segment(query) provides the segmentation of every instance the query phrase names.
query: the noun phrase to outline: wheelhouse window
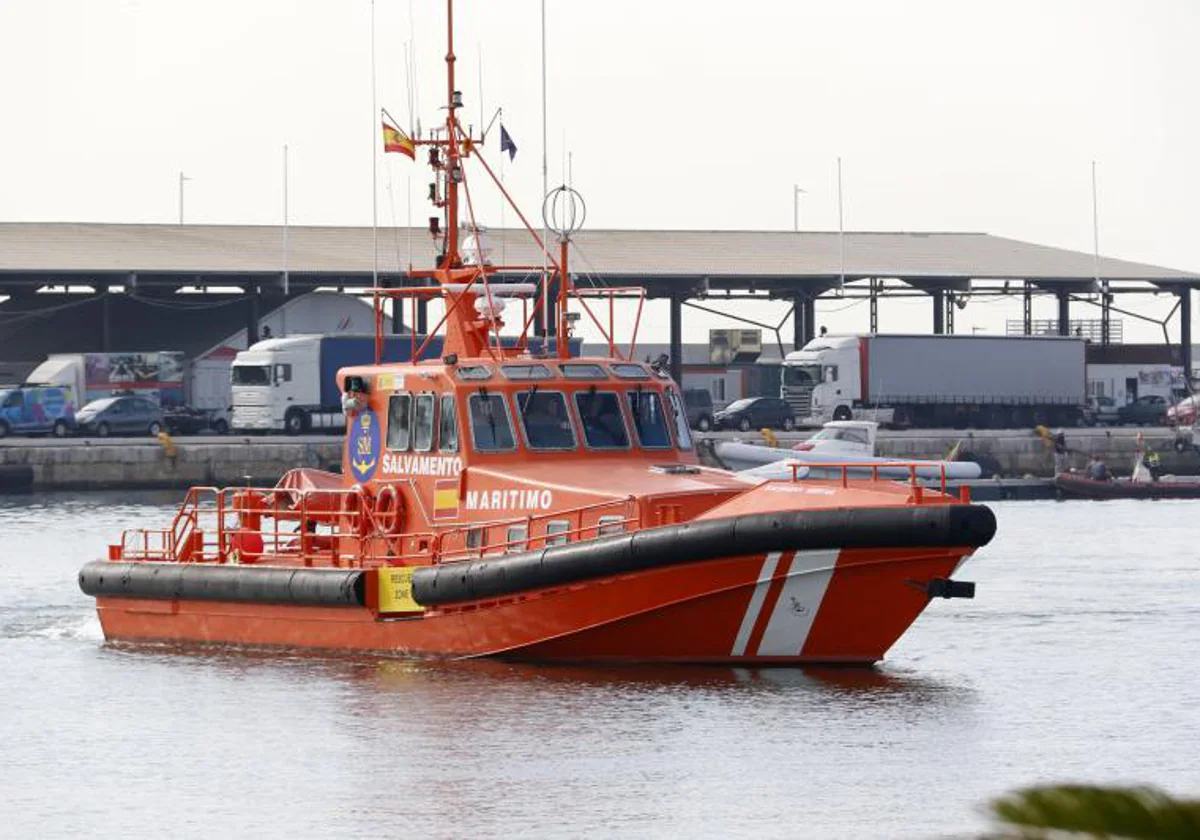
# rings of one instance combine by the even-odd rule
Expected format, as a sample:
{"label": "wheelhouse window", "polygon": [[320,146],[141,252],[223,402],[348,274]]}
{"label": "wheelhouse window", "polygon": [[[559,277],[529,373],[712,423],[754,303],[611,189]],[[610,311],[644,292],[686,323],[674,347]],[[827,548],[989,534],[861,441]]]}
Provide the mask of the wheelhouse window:
{"label": "wheelhouse window", "polygon": [[438,438],[439,450],[446,453],[456,453],[459,447],[458,438],[458,431],[455,396],[451,394],[442,395],[439,419],[439,434]]}
{"label": "wheelhouse window", "polygon": [[551,370],[545,364],[529,364],[525,365],[502,365],[501,372],[506,379],[515,380],[540,380],[553,378]]}
{"label": "wheelhouse window", "polygon": [[491,369],[485,365],[462,365],[457,367],[457,375],[459,379],[471,381],[478,380],[485,380],[491,377]]}
{"label": "wheelhouse window", "polygon": [[530,450],[569,450],[576,448],[576,441],[565,398],[561,392],[524,391],[517,394],[517,410]]}
{"label": "wheelhouse window", "polygon": [[587,363],[569,363],[560,365],[561,372],[565,378],[577,380],[599,380],[608,379],[604,369],[600,365]]}
{"label": "wheelhouse window", "polygon": [[390,396],[388,410],[387,449],[395,451],[404,451],[409,448],[411,435],[411,396],[407,393]]}
{"label": "wheelhouse window", "polygon": [[576,407],[579,413],[587,445],[594,449],[624,449],[629,447],[629,439],[617,393],[605,391],[583,391],[575,394]]}
{"label": "wheelhouse window", "polygon": [[468,401],[472,438],[475,450],[481,452],[511,451],[516,447],[507,406],[503,396],[496,394],[475,393],[470,396]]}
{"label": "wheelhouse window", "polygon": [[609,366],[611,371],[615,376],[623,379],[646,380],[651,378],[649,373],[640,364],[624,363],[615,363]]}
{"label": "wheelhouse window", "polygon": [[674,419],[676,441],[679,448],[683,450],[690,450],[693,446],[686,412],[683,408],[678,393],[673,390],[667,390],[667,397]]}
{"label": "wheelhouse window", "polygon": [[420,394],[414,399],[413,418],[412,449],[417,452],[428,452],[432,450],[433,446],[435,403],[437,397],[433,394]]}
{"label": "wheelhouse window", "polygon": [[639,444],[646,449],[667,449],[671,447],[671,441],[663,412],[661,400],[656,392],[638,388],[627,392],[627,401]]}

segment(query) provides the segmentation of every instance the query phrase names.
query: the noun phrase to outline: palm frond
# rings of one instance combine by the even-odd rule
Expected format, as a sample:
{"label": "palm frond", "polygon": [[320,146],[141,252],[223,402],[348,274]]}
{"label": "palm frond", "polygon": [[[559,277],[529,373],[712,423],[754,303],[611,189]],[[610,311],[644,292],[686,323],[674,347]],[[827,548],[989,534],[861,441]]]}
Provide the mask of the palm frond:
{"label": "palm frond", "polygon": [[993,801],[990,805],[993,815],[1004,824],[1019,830],[1017,837],[1040,838],[1077,835],[1105,838],[1129,838],[1135,840],[1195,840],[1200,837],[1200,801],[1179,800],[1151,787],[1114,788],[1080,785],[1064,785],[1031,788],[1019,791]]}

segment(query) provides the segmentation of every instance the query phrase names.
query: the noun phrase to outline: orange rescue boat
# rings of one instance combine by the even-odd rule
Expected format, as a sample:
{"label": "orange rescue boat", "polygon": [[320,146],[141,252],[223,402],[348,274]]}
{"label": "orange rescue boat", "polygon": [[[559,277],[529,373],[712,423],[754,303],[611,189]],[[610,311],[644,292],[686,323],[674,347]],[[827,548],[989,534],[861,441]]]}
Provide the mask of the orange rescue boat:
{"label": "orange rescue boat", "polygon": [[[465,164],[475,159],[503,192],[482,156],[483,138],[470,137],[459,123],[452,42],[447,55],[449,92],[444,129],[412,144],[426,147],[437,178],[432,197],[445,222],[430,227],[441,254],[433,271],[413,272],[411,288],[376,289],[377,363],[338,371],[347,423],[342,475],[296,469],[271,488],[192,488],[168,529],[126,531],[105,559],[88,563],[78,575],[82,591],[93,596],[108,639],[186,642],[453,657],[504,656],[543,660],[753,664],[870,663],[880,659],[934,597],[973,597],[974,584],[951,580],[956,569],[995,533],[992,511],[917,482],[853,477],[846,468],[833,480],[752,481],[698,463],[679,389],[662,364],[644,364],[616,347],[612,311],[605,327],[587,300],[634,298],[641,312],[641,288],[573,289],[567,265],[569,238],[581,216],[574,191],[563,186],[546,199],[561,246],[553,255],[530,228],[548,267],[489,265],[482,247],[460,254],[459,189],[465,190],[469,232],[477,238]],[[396,305],[425,296],[445,300],[443,358],[396,364],[382,361],[382,312],[386,298]],[[611,351],[603,358],[571,358],[567,338],[582,313],[595,320]],[[523,306],[517,339],[500,340],[513,301]],[[423,360],[429,339],[413,336],[412,360]],[[536,323],[550,336],[539,341],[527,335]],[[504,282],[537,272],[537,284]]]}

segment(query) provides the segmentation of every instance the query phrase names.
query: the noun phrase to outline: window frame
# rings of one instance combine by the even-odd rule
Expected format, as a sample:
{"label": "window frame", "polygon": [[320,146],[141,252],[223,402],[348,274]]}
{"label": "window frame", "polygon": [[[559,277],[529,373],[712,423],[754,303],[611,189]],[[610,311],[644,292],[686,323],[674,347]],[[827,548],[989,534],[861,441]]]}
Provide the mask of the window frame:
{"label": "window frame", "polygon": [[[506,394],[501,391],[489,391],[482,393],[477,390],[467,395],[467,416],[472,448],[472,452],[485,455],[501,453],[509,453],[517,451],[518,447],[519,434],[514,433],[512,422],[513,414]],[[505,448],[480,448],[476,440],[475,431],[475,426],[471,409],[471,400],[478,398],[488,399],[495,397],[500,400],[504,410],[509,429],[509,435],[512,441],[512,446]]]}
{"label": "window frame", "polygon": [[[457,413],[457,396],[454,392],[441,393],[438,403],[437,448],[438,453],[457,454],[460,450],[461,438]],[[445,439],[445,429],[446,417],[449,417],[453,428],[453,446],[447,446]],[[447,411],[447,402],[449,402],[449,411]]]}
{"label": "window frame", "polygon": [[668,388],[663,392],[667,397],[668,404],[675,416],[672,432],[677,448],[681,451],[693,451],[695,446],[682,397],[676,388]]}
{"label": "window frame", "polygon": [[[599,363],[583,362],[565,362],[558,365],[563,378],[570,381],[596,382],[609,380],[608,372]],[[572,371],[582,372],[586,369],[598,371],[599,375],[581,375]]]}
{"label": "window frame", "polygon": [[633,362],[614,362],[609,364],[609,372],[618,379],[634,381],[652,381],[652,376],[641,364]]}
{"label": "window frame", "polygon": [[[428,453],[432,452],[435,448],[438,429],[438,417],[437,410],[438,406],[437,393],[430,391],[415,393],[413,397],[410,418],[410,444],[413,452]],[[430,420],[428,445],[423,448],[418,448],[417,442],[418,428],[418,404],[423,400],[427,400],[431,403],[430,414]]]}
{"label": "window frame", "polygon": [[[626,399],[625,407],[629,412],[632,427],[639,447],[649,451],[665,451],[674,449],[674,442],[659,390],[643,388],[628,388],[625,393]],[[633,407],[630,403],[630,399],[635,393],[640,398],[648,396],[657,400],[659,413],[662,420],[663,431],[665,436],[665,443],[661,445],[651,446],[642,441],[639,425]]]}
{"label": "window frame", "polygon": [[[524,552],[528,550],[529,542],[529,523],[527,522],[509,524],[505,530],[505,538],[504,553],[508,554]],[[514,539],[514,532],[519,532],[519,537]]]}
{"label": "window frame", "polygon": [[596,531],[596,539],[611,536],[627,533],[627,528],[626,517],[619,515],[610,515],[599,516],[595,524]]}
{"label": "window frame", "polygon": [[[384,436],[384,448],[390,452],[404,452],[411,451],[411,447],[413,435],[412,417],[413,411],[413,395],[405,390],[390,395],[388,400],[387,415],[387,426]],[[399,400],[407,400],[406,419],[406,437],[403,447],[393,445],[393,420],[395,416],[392,405]]]}
{"label": "window frame", "polygon": [[[547,521],[543,538],[544,547],[548,547],[568,544],[571,540],[569,533],[571,530],[571,522],[566,519],[557,519]],[[557,526],[561,526],[561,530],[556,530]]]}
{"label": "window frame", "polygon": [[[579,436],[575,422],[575,418],[571,411],[570,401],[567,397],[567,392],[556,390],[552,391],[539,389],[535,390],[531,389],[523,391],[518,391],[513,393],[516,411],[516,415],[524,444],[527,449],[534,452],[574,452],[579,450]],[[525,394],[535,395],[542,394],[553,394],[561,397],[571,435],[572,441],[570,447],[556,447],[534,446],[527,432],[521,408],[520,397]]]}
{"label": "window frame", "polygon": [[[603,452],[615,452],[630,451],[632,447],[633,436],[630,432],[629,424],[623,404],[623,400],[620,390],[591,388],[586,388],[573,391],[571,403],[577,419],[583,445],[588,451]],[[579,396],[609,394],[615,397],[626,441],[624,446],[593,446],[588,439],[586,424],[583,419],[583,413],[578,404]]]}
{"label": "window frame", "polygon": [[514,382],[535,382],[554,379],[553,371],[546,364],[534,362],[520,364],[516,363],[504,364],[500,366],[500,374],[506,380]]}

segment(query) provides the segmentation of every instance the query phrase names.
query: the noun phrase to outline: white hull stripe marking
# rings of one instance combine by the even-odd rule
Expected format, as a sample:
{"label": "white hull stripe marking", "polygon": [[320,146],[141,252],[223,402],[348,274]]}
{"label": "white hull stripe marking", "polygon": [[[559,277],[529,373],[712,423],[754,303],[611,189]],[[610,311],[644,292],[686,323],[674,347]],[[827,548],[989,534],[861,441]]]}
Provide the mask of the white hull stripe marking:
{"label": "white hull stripe marking", "polygon": [[770,617],[757,652],[761,656],[797,656],[801,654],[834,571],[840,549],[799,551],[793,559],[781,592]]}
{"label": "white hull stripe marking", "polygon": [[761,568],[754,591],[732,649],[732,656],[742,656],[756,623],[781,554],[778,552],[767,555]]}

